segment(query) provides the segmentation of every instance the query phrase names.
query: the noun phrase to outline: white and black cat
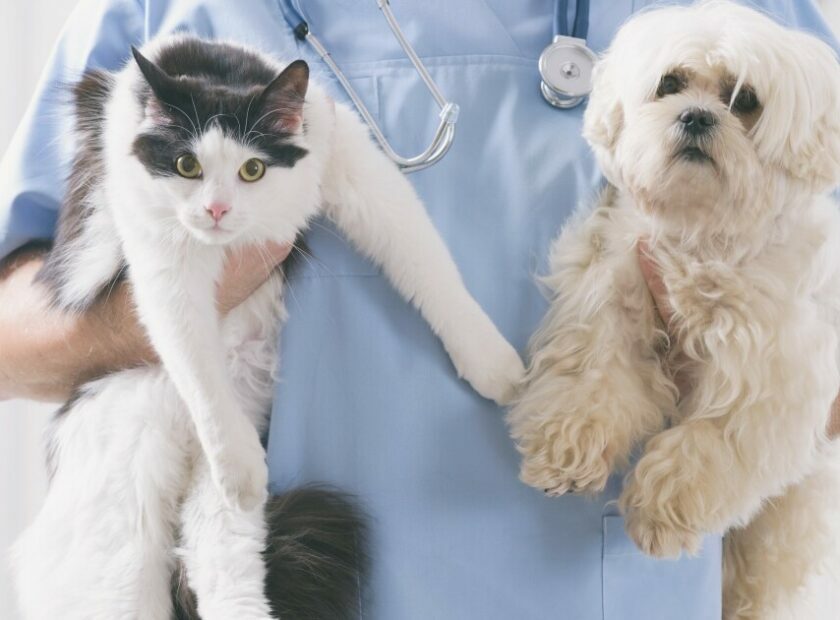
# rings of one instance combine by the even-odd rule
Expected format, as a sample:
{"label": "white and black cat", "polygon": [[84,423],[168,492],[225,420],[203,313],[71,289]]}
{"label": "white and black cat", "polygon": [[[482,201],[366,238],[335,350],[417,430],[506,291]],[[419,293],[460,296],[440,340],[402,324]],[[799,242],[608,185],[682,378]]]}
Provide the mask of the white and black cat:
{"label": "white and black cat", "polygon": [[[336,224],[358,249],[379,265],[398,291],[418,309],[442,341],[458,372],[486,397],[506,402],[523,372],[522,362],[465,288],[454,263],[407,180],[373,144],[363,123],[346,107],[334,104],[309,78],[307,64],[298,60],[285,67],[263,54],[238,46],[179,36],[152,41],[119,73],[89,72],[76,88],[77,153],[56,241],[41,275],[63,310],[82,311],[102,296],[124,269],[134,293],[138,314],[164,364],[119,372],[83,386],[56,418],[51,434],[52,478],[45,506],[15,548],[21,606],[26,618],[99,619],[164,619],[174,614],[168,587],[177,555],[203,619],[266,619],[272,614],[264,589],[266,464],[259,438],[271,400],[278,330],[284,314],[280,273],[222,320],[215,308],[214,291],[226,250],[269,240],[292,243],[314,215],[323,213]],[[294,506],[316,513],[326,504],[327,546],[316,569],[354,588],[334,559],[352,564],[357,551],[343,539],[364,533],[346,500],[317,489],[274,502],[281,524],[306,522]],[[290,567],[301,558],[285,557],[280,534],[274,559],[284,592],[273,600],[275,612],[290,618],[342,616],[322,610],[348,602],[347,592],[318,593],[312,582],[296,587]]]}

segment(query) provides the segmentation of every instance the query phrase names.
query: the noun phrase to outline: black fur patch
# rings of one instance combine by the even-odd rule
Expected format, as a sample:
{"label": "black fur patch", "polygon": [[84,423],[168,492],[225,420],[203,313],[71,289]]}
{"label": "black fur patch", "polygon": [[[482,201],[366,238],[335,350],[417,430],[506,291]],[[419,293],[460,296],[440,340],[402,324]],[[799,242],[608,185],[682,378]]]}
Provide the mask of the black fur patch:
{"label": "black fur patch", "polygon": [[59,466],[58,459],[58,448],[55,437],[58,427],[63,422],[64,418],[68,415],[80,404],[95,394],[89,384],[76,389],[71,396],[55,413],[49,423],[45,435],[45,462],[48,482],[51,482]]}
{"label": "black fur patch", "polygon": [[[104,71],[93,70],[87,72],[72,89],[75,117],[75,130],[79,141],[68,181],[68,188],[59,216],[53,249],[46,257],[44,265],[36,276],[36,281],[45,284],[54,295],[73,276],[68,272],[64,251],[84,231],[86,218],[90,216],[96,206],[91,204],[90,199],[92,193],[101,182],[104,176],[102,128],[104,120],[104,107],[113,86],[112,75]],[[90,300],[94,300],[100,291],[93,291]],[[121,268],[114,272],[114,279],[118,278]],[[81,312],[87,308],[72,308]],[[56,296],[53,301],[59,303]]]}
{"label": "black fur patch", "polygon": [[[191,152],[191,146],[200,135],[211,127],[219,128],[228,136],[248,144],[263,154],[266,165],[290,167],[307,154],[306,150],[289,142],[292,133],[282,122],[284,115],[300,114],[308,78],[308,68],[302,60],[292,64],[278,76],[274,70],[255,54],[231,45],[187,38],[160,50],[153,62],[145,58],[135,50],[135,58],[147,82],[137,92],[138,100],[153,120],[153,127],[136,138],[132,151],[153,175],[168,176],[176,174],[175,162],[178,157]],[[302,78],[303,83],[296,82],[294,78]]]}
{"label": "black fur patch", "polygon": [[[369,565],[367,546],[368,530],[367,519],[353,497],[327,488],[307,486],[270,499],[265,510],[269,531],[267,545],[264,555],[267,566],[266,593],[276,618],[293,620],[357,620],[360,616],[360,605]],[[197,610],[195,596],[189,588],[183,565],[179,565],[173,575],[172,591],[175,620],[200,620]]]}

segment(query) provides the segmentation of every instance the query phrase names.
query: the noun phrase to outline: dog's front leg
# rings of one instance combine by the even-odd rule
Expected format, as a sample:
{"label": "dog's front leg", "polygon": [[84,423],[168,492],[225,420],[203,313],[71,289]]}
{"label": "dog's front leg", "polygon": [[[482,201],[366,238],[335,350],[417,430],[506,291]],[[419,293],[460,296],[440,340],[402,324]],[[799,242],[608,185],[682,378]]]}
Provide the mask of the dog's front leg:
{"label": "dog's front leg", "polygon": [[832,329],[820,321],[815,308],[804,301],[772,302],[768,299],[749,299],[753,287],[742,285],[731,287],[728,296],[708,295],[709,289],[695,283],[690,290],[703,292],[708,312],[697,297],[691,304],[680,303],[678,290],[676,306],[693,310],[677,320],[684,320],[688,348],[703,357],[702,372],[695,375],[696,386],[680,408],[686,413],[682,423],[653,437],[630,479],[620,502],[627,515],[627,531],[644,552],[657,556],[677,556],[683,551],[696,552],[703,533],[721,533],[733,526],[744,525],[757,513],[764,499],[780,494],[787,485],[800,481],[811,471],[818,457],[830,406],[838,391],[838,369],[834,358],[838,340]]}
{"label": "dog's front leg", "polygon": [[520,478],[526,483],[555,496],[570,491],[601,492],[614,468],[625,464],[634,444],[662,428],[664,416],[675,410],[676,388],[661,366],[657,344],[664,342],[664,335],[655,328],[653,305],[640,271],[632,239],[611,239],[612,217],[606,210],[594,214],[578,226],[570,226],[555,244],[552,256],[552,271],[546,282],[556,292],[548,313],[532,344],[533,353],[522,394],[508,416],[512,434],[523,457]]}

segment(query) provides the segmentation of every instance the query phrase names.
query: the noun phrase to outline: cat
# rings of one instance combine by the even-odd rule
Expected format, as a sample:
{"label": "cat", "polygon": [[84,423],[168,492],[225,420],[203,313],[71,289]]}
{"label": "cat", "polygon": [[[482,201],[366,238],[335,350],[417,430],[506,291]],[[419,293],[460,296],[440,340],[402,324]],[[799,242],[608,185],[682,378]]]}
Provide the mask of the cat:
{"label": "cat", "polygon": [[[318,85],[310,82],[307,64],[302,59],[284,65],[255,49],[181,35],[160,38],[133,52],[134,60],[117,72],[89,71],[75,88],[78,147],[56,239],[39,278],[53,293],[57,308],[80,313],[100,300],[123,271],[133,290],[138,315],[163,365],[124,370],[84,385],[56,416],[49,441],[53,475],[44,507],[15,547],[18,590],[26,618],[168,618],[172,612],[168,586],[175,547],[204,620],[270,618],[272,602],[290,618],[324,617],[310,610],[290,610],[264,596],[265,506],[267,470],[260,437],[271,401],[278,329],[286,315],[282,302],[283,276],[278,272],[221,321],[215,306],[215,285],[227,250],[268,241],[291,244],[317,214],[330,218],[359,251],[378,264],[401,295],[415,305],[441,340],[456,369],[479,393],[502,404],[511,398],[524,369],[521,360],[466,289],[452,259],[408,181],[371,140],[366,127],[351,109],[332,101]],[[305,507],[313,493],[337,513],[352,509],[348,499],[321,491],[303,490]],[[365,531],[358,519],[348,518],[337,526],[352,537]],[[297,559],[277,557],[279,572]],[[352,560],[357,551],[345,547],[342,558]],[[313,568],[330,570],[329,561]]]}

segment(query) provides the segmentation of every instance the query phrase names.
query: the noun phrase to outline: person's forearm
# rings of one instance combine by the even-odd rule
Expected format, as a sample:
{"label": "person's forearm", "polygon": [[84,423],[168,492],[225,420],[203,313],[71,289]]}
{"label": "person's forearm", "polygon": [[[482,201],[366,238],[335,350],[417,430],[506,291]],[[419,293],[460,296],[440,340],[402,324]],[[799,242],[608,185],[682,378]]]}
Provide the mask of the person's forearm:
{"label": "person's forearm", "polygon": [[120,282],[100,301],[85,314],[70,315],[50,307],[47,289],[33,281],[43,262],[43,251],[25,250],[6,260],[0,269],[0,399],[19,398],[58,401],[66,399],[77,385],[111,371],[153,361],[156,357],[135,316],[128,287]]}
{"label": "person's forearm", "polygon": [[[81,315],[70,315],[51,308],[47,289],[33,281],[43,263],[44,251],[25,250],[0,263],[0,399],[19,398],[60,401],[66,399],[78,384],[117,370],[158,361],[157,356],[135,314],[130,287],[124,282],[117,283],[90,309]],[[217,299],[219,312],[224,315],[250,296],[288,255],[293,246],[269,243],[263,246],[240,248],[231,252],[225,270],[221,275]]]}

